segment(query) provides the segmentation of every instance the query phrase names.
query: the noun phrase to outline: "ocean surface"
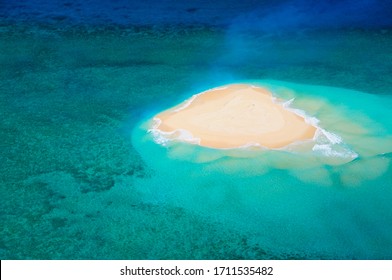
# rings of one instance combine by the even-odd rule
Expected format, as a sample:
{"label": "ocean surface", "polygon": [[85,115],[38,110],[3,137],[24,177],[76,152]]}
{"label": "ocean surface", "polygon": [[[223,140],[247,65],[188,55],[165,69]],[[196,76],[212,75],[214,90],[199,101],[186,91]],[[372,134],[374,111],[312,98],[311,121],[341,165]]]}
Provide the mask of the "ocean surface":
{"label": "ocean surface", "polygon": [[[0,2],[0,259],[392,259],[392,31],[388,1],[333,1],[328,5],[298,1],[192,1],[168,1],[135,3],[131,1],[24,1]],[[160,143],[149,130],[154,115],[210,88],[240,81],[268,87],[277,98],[290,102],[289,107],[298,110],[326,132],[316,140],[317,149],[309,149],[309,143],[278,150],[265,150],[252,147],[228,150],[214,150],[180,142]]]}

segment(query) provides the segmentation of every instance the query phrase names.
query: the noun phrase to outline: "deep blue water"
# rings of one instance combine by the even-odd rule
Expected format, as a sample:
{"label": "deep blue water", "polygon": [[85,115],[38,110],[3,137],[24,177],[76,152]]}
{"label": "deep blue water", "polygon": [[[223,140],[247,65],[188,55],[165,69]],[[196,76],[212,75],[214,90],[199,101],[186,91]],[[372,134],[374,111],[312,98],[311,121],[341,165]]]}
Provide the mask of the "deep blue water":
{"label": "deep blue water", "polygon": [[366,0],[354,1],[350,0],[334,1],[279,0],[275,1],[250,0],[238,1],[231,0],[203,1],[184,1],[166,0],[162,1],[102,0],[77,0],[73,1],[63,0],[17,0],[11,1],[1,0],[0,5],[0,15],[4,20],[62,22],[84,24],[136,24],[140,25],[159,24],[181,24],[185,25],[194,24],[221,25],[227,26],[233,24],[252,29],[262,30],[266,32],[288,30],[313,27],[319,28],[366,27],[378,28],[391,26],[391,2],[387,0]]}
{"label": "deep blue water", "polygon": [[[392,214],[390,203],[392,196],[392,130],[391,117],[392,21],[390,1],[95,1],[0,1],[0,259],[392,259]],[[165,147],[154,142],[143,125],[157,112],[175,105],[194,94],[212,87],[239,81],[251,81],[271,85],[283,98],[295,97],[295,105],[321,120],[320,125],[344,138],[344,149],[354,150],[360,157],[345,164],[333,165],[327,157],[320,160],[316,156],[272,151],[256,155],[235,151],[227,153],[181,144]]]}

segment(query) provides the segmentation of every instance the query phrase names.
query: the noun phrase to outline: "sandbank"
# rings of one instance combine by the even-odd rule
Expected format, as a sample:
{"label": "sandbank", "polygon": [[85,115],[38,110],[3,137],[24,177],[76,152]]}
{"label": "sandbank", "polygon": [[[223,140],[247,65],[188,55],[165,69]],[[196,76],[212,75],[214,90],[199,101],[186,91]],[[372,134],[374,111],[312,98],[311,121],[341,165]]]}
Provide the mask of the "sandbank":
{"label": "sandbank", "polygon": [[[251,145],[258,145],[269,148],[281,148],[298,141],[313,139],[317,128],[306,122],[303,117],[289,110],[276,100],[267,89],[247,84],[232,84],[226,86],[212,89],[193,96],[192,98],[178,105],[155,116],[155,125],[154,129],[169,139],[177,139],[212,148],[236,148]],[[192,137],[179,137],[184,133]]]}

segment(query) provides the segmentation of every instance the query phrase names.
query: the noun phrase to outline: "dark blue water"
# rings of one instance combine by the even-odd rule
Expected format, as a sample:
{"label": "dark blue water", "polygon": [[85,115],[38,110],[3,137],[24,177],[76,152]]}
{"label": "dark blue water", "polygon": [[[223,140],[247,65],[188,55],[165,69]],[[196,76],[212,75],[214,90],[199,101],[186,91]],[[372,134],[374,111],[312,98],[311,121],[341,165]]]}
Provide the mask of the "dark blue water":
{"label": "dark blue water", "polygon": [[390,26],[392,22],[391,17],[391,5],[389,0],[368,0],[354,1],[350,0],[338,1],[312,1],[300,0],[290,1],[284,0],[270,1],[246,0],[238,2],[233,0],[203,1],[184,1],[166,0],[162,1],[102,0],[73,1],[61,0],[17,0],[11,1],[1,0],[0,5],[0,15],[3,19],[19,21],[63,22],[85,24],[136,24],[140,25],[159,24],[181,24],[185,25],[194,24],[221,25],[227,26],[233,24],[248,28],[261,30],[265,32],[291,30],[302,28],[317,28],[370,27],[374,28]]}

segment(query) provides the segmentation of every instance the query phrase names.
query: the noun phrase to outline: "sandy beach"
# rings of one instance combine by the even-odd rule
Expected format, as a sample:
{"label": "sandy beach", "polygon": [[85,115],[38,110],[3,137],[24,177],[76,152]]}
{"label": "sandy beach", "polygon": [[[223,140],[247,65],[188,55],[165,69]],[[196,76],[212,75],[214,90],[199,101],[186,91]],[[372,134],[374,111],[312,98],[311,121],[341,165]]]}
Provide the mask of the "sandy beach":
{"label": "sandy beach", "polygon": [[280,148],[297,141],[312,139],[316,131],[315,127],[305,122],[304,118],[288,110],[274,100],[272,95],[267,89],[247,84],[233,84],[212,89],[197,95],[173,108],[158,114],[154,118],[158,123],[155,128],[161,132],[165,133],[166,137],[179,138],[180,131],[188,131],[193,137],[184,141],[195,142],[203,146],[214,148],[234,148],[249,145],[258,145],[270,148]]}

